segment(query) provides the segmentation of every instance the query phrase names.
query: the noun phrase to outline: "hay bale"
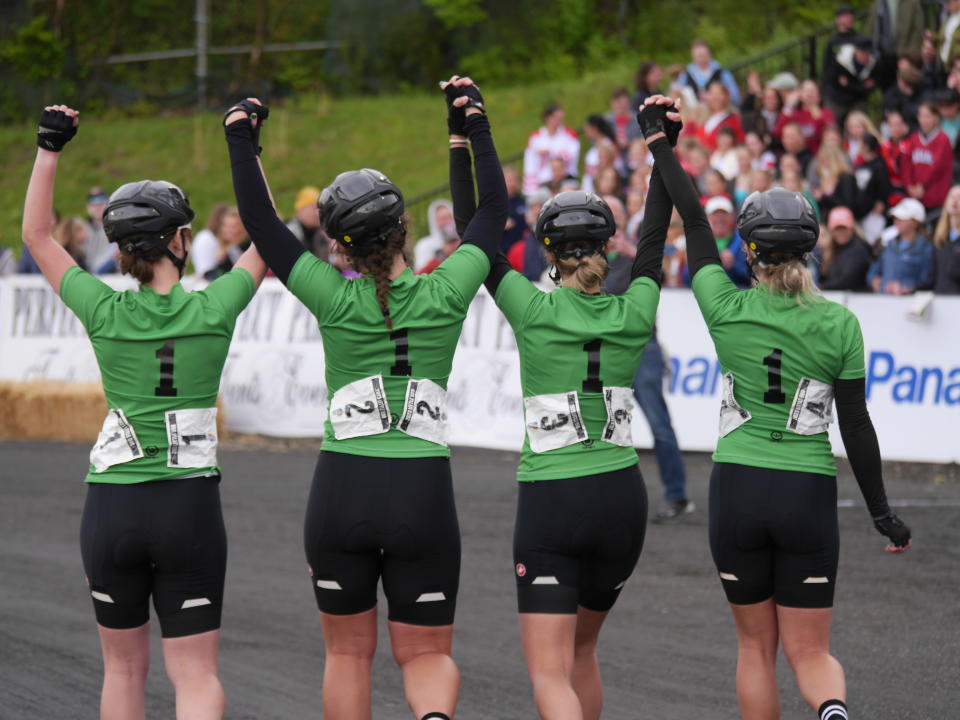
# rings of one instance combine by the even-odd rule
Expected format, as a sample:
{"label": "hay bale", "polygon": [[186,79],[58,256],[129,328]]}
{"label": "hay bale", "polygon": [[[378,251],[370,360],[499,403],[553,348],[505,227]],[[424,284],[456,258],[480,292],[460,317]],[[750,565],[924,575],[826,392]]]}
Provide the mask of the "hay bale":
{"label": "hay bale", "polygon": [[[0,408],[5,409],[0,415],[0,439],[35,440],[47,440],[69,442],[95,442],[107,412],[105,397],[100,383],[80,383],[44,380],[23,382],[0,381]],[[223,438],[226,434],[225,414],[221,400],[218,396],[218,434]]]}

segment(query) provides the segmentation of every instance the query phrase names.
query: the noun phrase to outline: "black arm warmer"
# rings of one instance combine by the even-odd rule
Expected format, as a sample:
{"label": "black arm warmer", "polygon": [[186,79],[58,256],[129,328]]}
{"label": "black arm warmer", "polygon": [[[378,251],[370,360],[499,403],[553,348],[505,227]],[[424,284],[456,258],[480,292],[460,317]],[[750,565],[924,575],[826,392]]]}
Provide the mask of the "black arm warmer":
{"label": "black arm warmer", "polygon": [[865,378],[844,380],[837,379],[834,384],[835,398],[839,427],[844,445],[854,474],[870,513],[875,518],[886,516],[890,511],[883,483],[880,451],[877,436],[866,406],[865,389]]}
{"label": "black arm warmer", "polygon": [[466,244],[474,244],[486,254],[492,266],[494,259],[499,251],[508,212],[508,198],[503,173],[490,131],[488,119],[484,114],[472,114],[466,118],[466,130],[472,144],[478,192],[478,203],[476,211],[462,235],[462,242]]}
{"label": "black arm warmer", "polygon": [[648,146],[655,157],[655,167],[659,167],[663,182],[683,221],[686,240],[687,261],[691,280],[699,269],[712,264],[721,264],[717,244],[694,186],[691,179],[682,168],[666,138],[659,138]]}
{"label": "black arm warmer", "polygon": [[495,297],[499,285],[503,278],[513,269],[506,256],[503,252],[499,252],[495,258],[490,272],[484,282],[484,284],[491,297]]}
{"label": "black arm warmer", "polygon": [[664,246],[673,208],[673,204],[661,177],[659,165],[655,164],[650,178],[649,187],[636,255],[631,272],[631,281],[641,277],[651,277],[658,285],[662,285],[662,273]]}
{"label": "black arm warmer", "polygon": [[267,187],[257,159],[257,149],[251,141],[249,128],[243,126],[242,121],[227,126],[225,130],[231,161],[234,190],[241,219],[260,255],[281,281],[286,284],[291,271],[301,255],[307,251],[278,216],[271,202]]}
{"label": "black arm warmer", "polygon": [[458,236],[462,238],[465,234],[466,228],[476,212],[476,202],[470,152],[466,147],[450,147],[449,180],[453,204],[453,210]]}

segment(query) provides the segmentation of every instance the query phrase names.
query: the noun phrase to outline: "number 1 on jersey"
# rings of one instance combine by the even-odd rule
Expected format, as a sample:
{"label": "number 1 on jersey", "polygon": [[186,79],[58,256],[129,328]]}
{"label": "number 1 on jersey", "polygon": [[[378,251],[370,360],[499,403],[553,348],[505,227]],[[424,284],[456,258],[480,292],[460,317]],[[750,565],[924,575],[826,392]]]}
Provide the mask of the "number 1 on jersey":
{"label": "number 1 on jersey", "polygon": [[600,354],[602,343],[602,339],[595,339],[584,344],[583,348],[587,355],[587,375],[582,384],[582,392],[587,393],[603,393],[603,387],[600,375]]}
{"label": "number 1 on jersey", "polygon": [[174,385],[174,340],[169,340],[155,352],[155,357],[160,360],[160,381],[159,386],[155,387],[155,396],[177,396],[177,390]]}
{"label": "number 1 on jersey", "polygon": [[764,395],[764,402],[770,404],[784,404],[786,400],[786,395],[782,392],[781,383],[781,378],[782,359],[783,351],[780,349],[774,349],[772,353],[763,359],[763,364],[768,367],[768,389]]}

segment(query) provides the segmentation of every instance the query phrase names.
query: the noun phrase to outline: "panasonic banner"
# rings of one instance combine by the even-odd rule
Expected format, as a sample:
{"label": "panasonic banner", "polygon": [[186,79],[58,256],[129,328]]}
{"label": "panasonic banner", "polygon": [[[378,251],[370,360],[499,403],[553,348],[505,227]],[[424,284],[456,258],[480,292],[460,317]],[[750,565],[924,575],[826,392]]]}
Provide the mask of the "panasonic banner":
{"label": "panasonic banner", "polygon": [[[828,297],[847,306],[859,317],[865,337],[868,403],[886,459],[937,462],[960,462],[956,431],[960,410],[960,297],[928,296],[898,297],[839,293]],[[275,279],[267,279],[238,321],[220,389],[230,430],[286,437],[321,436],[327,399],[322,342],[313,316]],[[511,328],[482,287],[465,320],[449,383],[450,444],[518,450],[524,439],[517,350]],[[0,380],[96,380],[99,376],[92,349],[79,322],[40,276],[14,276],[0,280]],[[669,363],[664,389],[681,447],[686,450],[711,451],[715,446],[718,428],[721,373],[710,339],[691,292],[684,290],[664,290],[658,316],[659,337]],[[634,439],[638,447],[651,448],[652,438],[641,412],[634,417]],[[136,286],[129,278],[104,278],[111,286],[125,290]],[[830,431],[836,453],[843,454],[836,425]]]}

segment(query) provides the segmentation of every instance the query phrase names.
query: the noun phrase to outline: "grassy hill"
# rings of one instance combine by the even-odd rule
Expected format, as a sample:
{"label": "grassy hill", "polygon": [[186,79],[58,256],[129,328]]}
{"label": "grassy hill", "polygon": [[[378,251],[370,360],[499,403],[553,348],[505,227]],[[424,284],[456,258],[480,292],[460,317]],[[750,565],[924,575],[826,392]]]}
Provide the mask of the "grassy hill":
{"label": "grassy hill", "polygon": [[[300,97],[275,107],[262,135],[264,165],[281,213],[290,215],[296,191],[305,183],[324,187],[338,172],[366,166],[380,169],[395,181],[408,199],[446,182],[447,156],[445,109],[440,90],[409,95],[350,98]],[[87,188],[98,184],[109,192],[124,182],[146,178],[170,180],[184,188],[199,216],[194,227],[204,224],[209,209],[215,202],[233,202],[232,184],[219,115],[134,119],[96,117],[82,114],[80,132],[63,153],[56,190],[56,207],[62,215],[83,215]],[[541,109],[550,101],[565,105],[568,125],[579,128],[589,113],[606,111],[610,89],[619,84],[631,85],[633,65],[620,64],[567,82],[485,91],[500,157],[522,152],[528,133],[539,126]],[[0,244],[18,248],[23,199],[35,152],[35,132],[33,123],[0,128],[0,148],[5,170],[0,177]],[[412,207],[416,231],[423,232],[425,206]]]}

